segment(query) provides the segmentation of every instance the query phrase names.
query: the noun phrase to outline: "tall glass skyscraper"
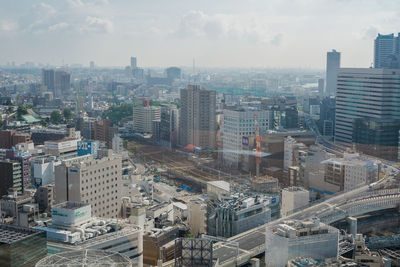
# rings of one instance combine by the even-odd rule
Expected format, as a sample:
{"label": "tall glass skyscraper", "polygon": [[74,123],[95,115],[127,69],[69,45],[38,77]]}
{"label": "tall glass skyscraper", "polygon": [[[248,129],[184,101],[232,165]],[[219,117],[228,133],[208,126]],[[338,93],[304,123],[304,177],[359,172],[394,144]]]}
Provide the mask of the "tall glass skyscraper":
{"label": "tall glass skyscraper", "polygon": [[384,35],[378,34],[375,40],[374,45],[374,68],[382,68],[399,67],[398,62],[400,58],[400,33],[396,38],[392,32],[392,34]]}
{"label": "tall glass skyscraper", "polygon": [[400,120],[400,69],[353,68],[342,68],[338,70],[336,105],[335,138],[335,142],[349,146],[354,142],[353,137],[353,121],[358,118],[385,120],[387,119]]}
{"label": "tall glass skyscraper", "polygon": [[340,53],[333,49],[331,52],[327,52],[327,57],[326,76],[326,80],[325,95],[328,96],[335,96],[336,94],[336,87],[337,71],[339,67],[340,69]]}

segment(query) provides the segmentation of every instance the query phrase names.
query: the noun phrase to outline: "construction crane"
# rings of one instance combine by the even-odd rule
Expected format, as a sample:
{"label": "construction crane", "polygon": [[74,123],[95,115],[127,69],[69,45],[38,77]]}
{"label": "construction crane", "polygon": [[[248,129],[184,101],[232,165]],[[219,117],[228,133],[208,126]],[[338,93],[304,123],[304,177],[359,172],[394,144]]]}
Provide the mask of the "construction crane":
{"label": "construction crane", "polygon": [[255,126],[256,144],[256,156],[255,154],[256,160],[256,177],[259,177],[259,167],[261,162],[262,148],[262,143],[261,138],[259,134],[259,128],[257,115],[255,112],[254,116]]}

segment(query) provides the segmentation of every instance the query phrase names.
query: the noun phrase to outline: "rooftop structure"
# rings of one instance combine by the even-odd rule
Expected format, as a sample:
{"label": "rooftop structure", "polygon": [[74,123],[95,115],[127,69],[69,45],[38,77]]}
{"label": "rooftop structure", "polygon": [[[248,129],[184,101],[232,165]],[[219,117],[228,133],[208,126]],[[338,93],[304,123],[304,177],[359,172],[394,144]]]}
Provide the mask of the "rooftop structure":
{"label": "rooftop structure", "polygon": [[269,199],[260,197],[259,196],[253,197],[234,195],[235,196],[226,197],[221,201],[211,199],[208,205],[207,226],[207,234],[214,236],[230,237],[254,228],[271,220],[271,211],[269,207],[270,201]]}
{"label": "rooftop structure", "polygon": [[336,259],[338,255],[339,234],[339,230],[326,224],[320,223],[319,219],[306,220],[308,221],[290,220],[286,221],[271,228],[267,229],[266,236],[266,252],[267,266],[285,266],[288,260],[298,257],[310,257],[316,259]]}
{"label": "rooftop structure", "polygon": [[219,181],[212,181],[207,183],[207,193],[209,197],[220,199],[224,195],[226,195],[230,193],[230,184],[227,182],[221,180]]}
{"label": "rooftop structure", "polygon": [[86,267],[90,266],[119,267],[130,267],[133,265],[128,258],[116,252],[100,250],[83,250],[79,251],[69,251],[55,254],[47,257],[39,261],[34,267],[58,267],[56,266],[69,267],[77,266]]}
{"label": "rooftop structure", "polygon": [[15,242],[20,241],[35,235],[41,232],[41,231],[34,229],[30,228],[20,227],[2,224],[0,224],[0,244],[11,244]]}
{"label": "rooftop structure", "polygon": [[20,266],[24,267],[33,266],[37,261],[46,256],[47,252],[46,243],[46,236],[45,232],[29,228],[0,224],[0,266]]}

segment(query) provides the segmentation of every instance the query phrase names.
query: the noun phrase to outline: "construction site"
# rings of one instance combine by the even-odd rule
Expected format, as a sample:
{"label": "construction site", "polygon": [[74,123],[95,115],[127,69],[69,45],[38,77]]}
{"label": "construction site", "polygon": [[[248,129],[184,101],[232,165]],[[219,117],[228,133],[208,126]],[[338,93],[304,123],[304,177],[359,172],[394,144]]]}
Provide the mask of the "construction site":
{"label": "construction site", "polygon": [[163,176],[178,183],[183,183],[192,185],[195,190],[199,191],[203,188],[205,188],[205,184],[210,181],[223,180],[230,182],[248,183],[248,176],[242,175],[236,175],[212,168],[210,162],[215,160],[210,151],[209,156],[203,155],[202,156],[187,152],[183,150],[172,150],[168,148],[159,146],[140,140],[131,140],[128,144],[128,150],[134,156],[141,159],[143,161],[150,167],[154,165],[159,164],[161,168],[159,170]]}

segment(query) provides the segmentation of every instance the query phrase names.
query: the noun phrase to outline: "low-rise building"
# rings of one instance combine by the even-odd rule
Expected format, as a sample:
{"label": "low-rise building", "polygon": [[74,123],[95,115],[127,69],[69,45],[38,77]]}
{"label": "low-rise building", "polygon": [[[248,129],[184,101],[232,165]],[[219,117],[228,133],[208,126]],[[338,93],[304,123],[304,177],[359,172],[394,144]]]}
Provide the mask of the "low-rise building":
{"label": "low-rise building", "polygon": [[114,219],[107,219],[92,217],[91,208],[90,204],[75,202],[65,202],[54,206],[52,209],[52,222],[47,224],[47,227],[40,225],[35,228],[47,232],[48,245],[50,249],[56,249],[59,251],[78,251],[88,249],[111,251],[117,252],[131,260],[134,266],[142,266],[143,262],[142,254],[143,248],[143,232],[141,228],[123,221]]}
{"label": "low-rise building", "polygon": [[305,190],[304,188],[298,187],[289,187],[282,190],[282,198],[281,213],[282,217],[287,216],[291,213],[302,207],[306,206],[309,202],[309,191]]}
{"label": "low-rise building", "polygon": [[285,266],[288,260],[298,257],[310,257],[314,259],[335,259],[338,257],[339,235],[339,230],[328,225],[321,223],[317,218],[310,221],[286,221],[271,228],[268,228],[266,232],[266,250],[265,254],[266,262],[266,266],[281,267]]}
{"label": "low-rise building", "polygon": [[257,196],[253,197],[241,197],[237,196],[232,196],[221,201],[214,200],[210,200],[208,204],[207,221],[207,234],[214,236],[224,237],[228,238],[259,226],[271,221],[271,211],[268,205],[270,204],[268,199]]}
{"label": "low-rise building", "polygon": [[219,200],[225,195],[229,195],[230,193],[230,184],[227,182],[221,180],[219,181],[215,181],[207,182],[207,195],[212,198],[219,199]]}

